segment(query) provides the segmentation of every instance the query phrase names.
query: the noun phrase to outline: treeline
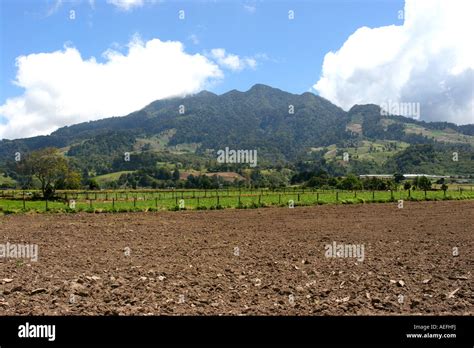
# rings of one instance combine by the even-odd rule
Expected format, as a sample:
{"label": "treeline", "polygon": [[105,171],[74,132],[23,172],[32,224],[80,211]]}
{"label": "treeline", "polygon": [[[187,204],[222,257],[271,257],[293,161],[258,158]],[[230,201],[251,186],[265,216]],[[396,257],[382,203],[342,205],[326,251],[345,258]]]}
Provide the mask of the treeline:
{"label": "treeline", "polygon": [[[401,174],[396,174],[393,178],[385,179],[374,177],[362,179],[358,177],[359,173],[374,173],[378,169],[374,163],[351,160],[347,167],[340,163],[325,161],[323,150],[312,154],[309,159],[301,160],[294,164],[276,163],[272,166],[251,168],[245,165],[218,164],[213,160],[198,159],[192,155],[177,156],[170,154],[159,154],[148,152],[131,155],[129,160],[123,158],[114,160],[116,171],[128,171],[115,180],[109,180],[101,187],[95,179],[97,173],[83,167],[73,158],[64,155],[56,148],[47,148],[29,153],[17,161],[11,161],[4,171],[4,175],[15,180],[15,185],[7,184],[21,189],[40,188],[44,197],[53,197],[57,189],[144,188],[173,188],[216,189],[226,187],[269,188],[280,188],[292,185],[323,189],[366,190],[395,190],[401,187],[427,190],[431,189],[431,181],[423,177],[410,181],[405,179]],[[393,157],[388,163],[392,168],[391,172],[400,173],[413,172],[427,163],[435,165],[446,162],[467,169],[473,158],[467,146],[459,156],[459,161],[453,161],[450,154],[439,153],[434,145],[425,144],[412,146]],[[239,174],[238,179],[226,180],[218,174],[226,171]],[[194,174],[193,167],[198,173],[206,169],[206,174]],[[423,171],[427,173],[437,173],[433,171]]]}
{"label": "treeline", "polygon": [[[411,189],[429,190],[432,188],[432,184],[431,180],[424,176],[418,177],[408,181],[402,174],[396,174],[391,178],[369,177],[371,178],[360,178],[352,174],[342,177],[333,177],[323,170],[320,170],[316,172],[302,172],[294,175],[291,179],[292,184],[298,184],[304,187],[320,189],[362,190],[397,190],[401,188],[406,190]],[[440,179],[437,183],[444,184],[444,179]]]}
{"label": "treeline", "polygon": [[276,188],[288,186],[289,182],[289,178],[285,173],[277,172],[269,172],[263,173],[258,169],[244,171],[240,170],[243,179],[226,180],[216,172],[209,172],[205,174],[194,175],[192,174],[188,175],[183,178],[178,168],[176,168],[172,171],[163,167],[138,170],[132,173],[125,173],[120,176],[118,180],[107,183],[103,188],[133,188],[131,189],[142,188],[166,189],[170,188],[215,189],[233,187],[241,188],[245,187],[260,188]]}

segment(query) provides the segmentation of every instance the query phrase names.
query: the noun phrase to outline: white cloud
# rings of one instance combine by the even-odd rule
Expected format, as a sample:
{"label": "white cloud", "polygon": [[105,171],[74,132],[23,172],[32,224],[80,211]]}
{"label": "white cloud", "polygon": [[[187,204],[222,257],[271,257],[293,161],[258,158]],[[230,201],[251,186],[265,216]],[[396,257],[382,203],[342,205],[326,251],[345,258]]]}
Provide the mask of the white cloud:
{"label": "white cloud", "polygon": [[18,97],[8,99],[0,108],[0,115],[7,119],[7,124],[0,124],[0,138],[17,138],[49,133],[59,127],[66,125],[113,116],[125,115],[141,108],[155,100],[175,96],[180,96],[197,92],[222,78],[223,74],[217,65],[201,54],[192,55],[185,52],[182,43],[169,41],[165,42],[155,39],[145,42],[136,37],[129,43],[126,55],[110,48],[104,54],[104,62],[98,62],[95,58],[83,59],[76,48],[66,46],[63,50],[50,53],[40,53],[17,57],[17,74],[15,83],[25,89],[24,94]]}
{"label": "white cloud", "polygon": [[[157,0],[106,0],[106,3],[112,5],[116,7],[122,11],[129,11],[134,8],[141,7],[145,4],[145,1],[148,3],[155,3],[159,1]],[[61,7],[64,3],[64,0],[54,0],[52,4],[47,11],[46,16],[50,16],[56,13]],[[87,0],[90,6],[93,11],[95,8],[95,0]],[[78,4],[84,0],[69,0]]]}
{"label": "white cloud", "polygon": [[234,71],[238,71],[247,68],[255,69],[257,64],[256,59],[250,57],[246,57],[242,58],[235,54],[227,53],[225,49],[221,48],[211,49],[210,55],[219,65],[223,67]]}
{"label": "white cloud", "polygon": [[244,4],[244,7],[245,11],[246,11],[252,14],[256,12],[256,5],[254,4]]}
{"label": "white cloud", "polygon": [[107,0],[107,3],[115,6],[121,10],[128,11],[134,8],[135,7],[142,7],[144,4],[144,0]]}
{"label": "white cloud", "polygon": [[46,16],[50,16],[54,14],[61,8],[63,1],[61,0],[55,0],[52,6],[51,5],[47,11]]}
{"label": "white cloud", "polygon": [[444,0],[407,0],[404,8],[405,20],[403,25],[372,28],[362,27],[352,34],[338,51],[327,53],[324,60],[321,79],[312,87],[322,96],[346,109],[356,104],[398,102],[413,102],[421,104],[421,119],[432,121],[444,120],[460,124],[467,123],[474,123],[474,46],[472,42],[474,2],[469,0],[448,1]]}

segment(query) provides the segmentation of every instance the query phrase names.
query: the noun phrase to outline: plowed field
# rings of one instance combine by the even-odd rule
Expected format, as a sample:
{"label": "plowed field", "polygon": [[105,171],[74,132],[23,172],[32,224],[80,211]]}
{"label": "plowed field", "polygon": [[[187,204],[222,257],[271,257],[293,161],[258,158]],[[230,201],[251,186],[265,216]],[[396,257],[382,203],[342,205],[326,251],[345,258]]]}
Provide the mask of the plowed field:
{"label": "plowed field", "polygon": [[[0,217],[0,244],[36,244],[38,248],[38,261],[4,254],[0,259],[0,315],[133,315],[331,315],[444,314],[473,315],[474,295],[472,277],[474,266],[474,201],[439,201],[435,202],[406,202],[401,210],[396,204],[329,205],[310,207],[204,211],[110,214],[23,214]],[[343,253],[328,255],[329,246],[353,247],[354,254]]]}

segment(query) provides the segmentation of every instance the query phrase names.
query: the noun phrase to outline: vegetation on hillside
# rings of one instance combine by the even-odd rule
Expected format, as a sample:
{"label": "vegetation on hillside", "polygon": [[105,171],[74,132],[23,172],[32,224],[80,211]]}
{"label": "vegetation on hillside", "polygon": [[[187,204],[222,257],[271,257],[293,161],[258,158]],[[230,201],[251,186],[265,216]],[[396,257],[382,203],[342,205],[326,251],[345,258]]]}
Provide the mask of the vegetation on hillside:
{"label": "vegetation on hillside", "polygon": [[[156,101],[141,110],[124,117],[115,117],[61,128],[50,135],[24,139],[0,141],[0,170],[2,177],[0,184],[6,187],[27,187],[36,183],[37,177],[30,180],[18,168],[14,158],[19,153],[24,159],[36,151],[51,147],[61,149],[71,170],[81,174],[81,186],[86,187],[209,187],[234,185],[260,187],[281,187],[289,184],[301,175],[323,171],[332,177],[346,177],[350,175],[373,174],[418,173],[474,177],[474,125],[459,126],[444,122],[427,123],[400,116],[382,116],[377,105],[356,105],[346,112],[320,97],[310,93],[296,95],[263,85],[256,85],[246,92],[232,91],[219,96],[205,91],[193,96]],[[217,163],[216,151],[226,148],[256,150],[258,154],[258,165],[255,169],[246,164]],[[218,176],[219,172],[234,172],[245,178],[232,183]],[[176,172],[192,173],[192,177],[177,179],[172,174]],[[114,180],[100,180],[110,174]],[[70,185],[64,177],[62,186]]]}

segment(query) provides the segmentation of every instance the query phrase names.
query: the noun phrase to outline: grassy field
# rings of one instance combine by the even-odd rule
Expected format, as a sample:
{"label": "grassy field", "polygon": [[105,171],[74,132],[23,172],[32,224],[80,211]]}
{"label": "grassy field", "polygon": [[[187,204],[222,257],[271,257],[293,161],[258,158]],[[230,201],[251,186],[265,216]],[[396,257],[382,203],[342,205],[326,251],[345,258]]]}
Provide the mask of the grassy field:
{"label": "grassy field", "polygon": [[17,182],[16,181],[9,177],[4,176],[4,174],[0,172],[0,185],[13,185]]}
{"label": "grassy field", "polygon": [[[327,160],[343,159],[341,154],[337,155],[339,149],[341,153],[346,152],[351,156],[349,157],[360,160],[372,160],[379,164],[381,164],[391,157],[407,148],[410,144],[399,141],[387,140],[369,141],[365,140],[360,142],[359,146],[356,148],[352,147],[340,148],[334,144],[326,147],[327,151],[323,157]],[[324,149],[324,147],[317,148],[312,148],[312,151],[319,151]]]}
{"label": "grassy field", "polygon": [[[138,191],[114,191],[80,192],[63,191],[58,194],[64,199],[55,201],[33,200],[26,193],[23,199],[23,191],[2,191],[0,197],[0,213],[6,214],[26,212],[75,212],[79,211],[94,212],[116,212],[170,210],[244,208],[254,208],[272,206],[299,206],[323,204],[348,204],[384,202],[396,202],[400,200],[447,200],[474,199],[474,190],[465,188],[460,190],[438,191],[344,191],[315,191],[287,189],[283,191],[257,190],[221,190],[205,191],[201,190],[185,191],[158,191],[154,190]],[[73,199],[76,206],[71,210],[70,204]]]}
{"label": "grassy field", "polygon": [[119,179],[122,174],[129,174],[134,172],[132,171],[119,171],[121,172],[116,172],[108,174],[106,174],[94,177],[94,178],[97,182],[101,186],[111,182],[116,181]]}

